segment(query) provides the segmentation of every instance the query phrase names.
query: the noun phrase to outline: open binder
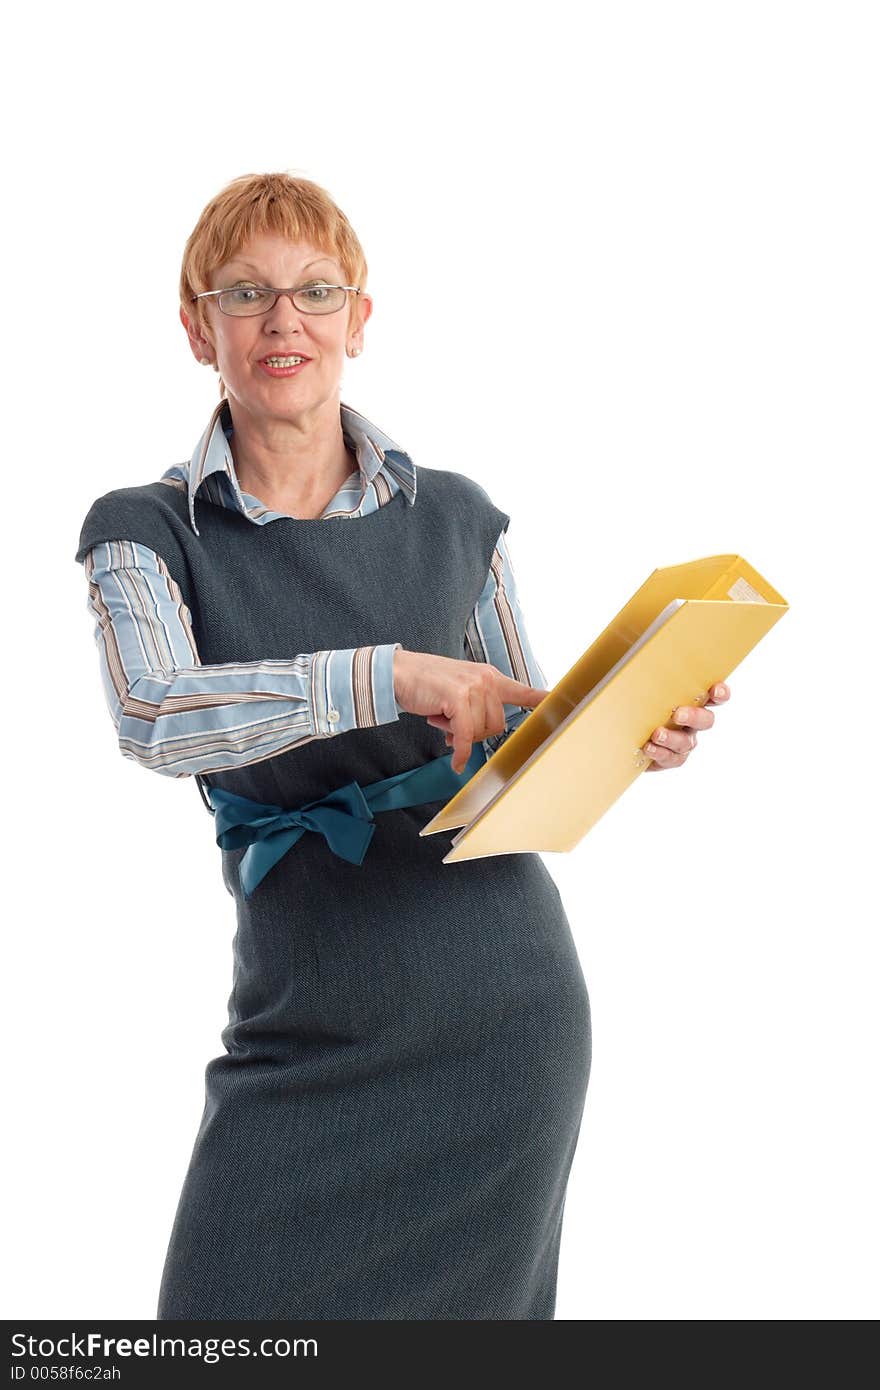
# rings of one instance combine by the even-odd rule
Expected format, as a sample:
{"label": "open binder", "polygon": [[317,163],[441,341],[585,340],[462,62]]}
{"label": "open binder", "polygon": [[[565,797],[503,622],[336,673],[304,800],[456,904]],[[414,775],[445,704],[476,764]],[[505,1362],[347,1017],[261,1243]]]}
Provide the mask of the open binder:
{"label": "open binder", "polygon": [[641,748],[656,728],[669,722],[677,706],[703,704],[710,687],[724,680],[789,608],[782,596],[740,555],[720,555],[655,570],[589,648],[535,709],[420,832],[423,836],[463,826],[442,863],[521,851],[568,851],[576,845],[651,761]]}

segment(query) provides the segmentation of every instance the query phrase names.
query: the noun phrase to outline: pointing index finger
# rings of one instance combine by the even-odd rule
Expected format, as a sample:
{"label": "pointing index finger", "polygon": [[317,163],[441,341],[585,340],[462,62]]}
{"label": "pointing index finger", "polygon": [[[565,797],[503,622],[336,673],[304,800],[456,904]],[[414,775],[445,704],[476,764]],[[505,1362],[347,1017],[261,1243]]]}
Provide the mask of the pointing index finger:
{"label": "pointing index finger", "polygon": [[532,706],[540,702],[551,692],[547,689],[534,687],[527,683],[519,681],[514,678],[503,676],[499,682],[500,688],[498,692],[504,703]]}

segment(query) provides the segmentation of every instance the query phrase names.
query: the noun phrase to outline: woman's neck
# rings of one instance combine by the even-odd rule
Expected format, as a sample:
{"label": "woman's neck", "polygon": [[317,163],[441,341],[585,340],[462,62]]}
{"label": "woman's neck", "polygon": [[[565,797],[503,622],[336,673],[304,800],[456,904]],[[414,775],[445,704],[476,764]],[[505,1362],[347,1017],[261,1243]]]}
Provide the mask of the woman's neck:
{"label": "woman's neck", "polygon": [[305,519],[320,517],[339,489],[358,468],[357,455],[347,446],[337,414],[334,429],[323,435],[319,428],[309,439],[298,433],[270,431],[249,431],[247,420],[234,426],[229,442],[239,487],[271,510]]}

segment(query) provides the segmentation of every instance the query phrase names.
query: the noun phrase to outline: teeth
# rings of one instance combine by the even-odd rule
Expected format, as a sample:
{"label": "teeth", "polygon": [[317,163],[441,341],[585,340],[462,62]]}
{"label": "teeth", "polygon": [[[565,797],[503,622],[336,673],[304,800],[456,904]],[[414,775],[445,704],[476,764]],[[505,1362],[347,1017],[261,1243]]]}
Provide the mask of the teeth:
{"label": "teeth", "polygon": [[291,366],[305,360],[304,358],[298,356],[284,357],[277,357],[273,356],[264,360],[270,365],[282,367]]}

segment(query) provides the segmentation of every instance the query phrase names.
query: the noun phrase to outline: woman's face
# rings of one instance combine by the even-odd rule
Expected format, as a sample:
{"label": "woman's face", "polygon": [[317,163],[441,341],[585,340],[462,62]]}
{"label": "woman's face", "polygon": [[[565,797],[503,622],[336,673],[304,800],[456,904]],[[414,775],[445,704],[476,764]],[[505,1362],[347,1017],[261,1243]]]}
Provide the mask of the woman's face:
{"label": "woman's face", "polygon": [[[338,311],[322,315],[302,312],[288,296],[280,296],[269,313],[236,318],[220,311],[215,298],[203,301],[213,342],[202,337],[195,323],[180,311],[195,356],[215,360],[229,396],[254,416],[293,419],[332,401],[336,409],[347,348],[362,347],[363,327],[373,308],[370,296],[347,294],[347,303]],[[300,287],[313,281],[335,284],[348,284],[340,264],[317,247],[305,242],[292,243],[280,235],[267,233],[253,239],[236,256],[211,273],[209,289],[227,289],[239,284],[275,287]],[[267,355],[301,354],[309,359],[293,376],[271,375],[261,363]]]}

